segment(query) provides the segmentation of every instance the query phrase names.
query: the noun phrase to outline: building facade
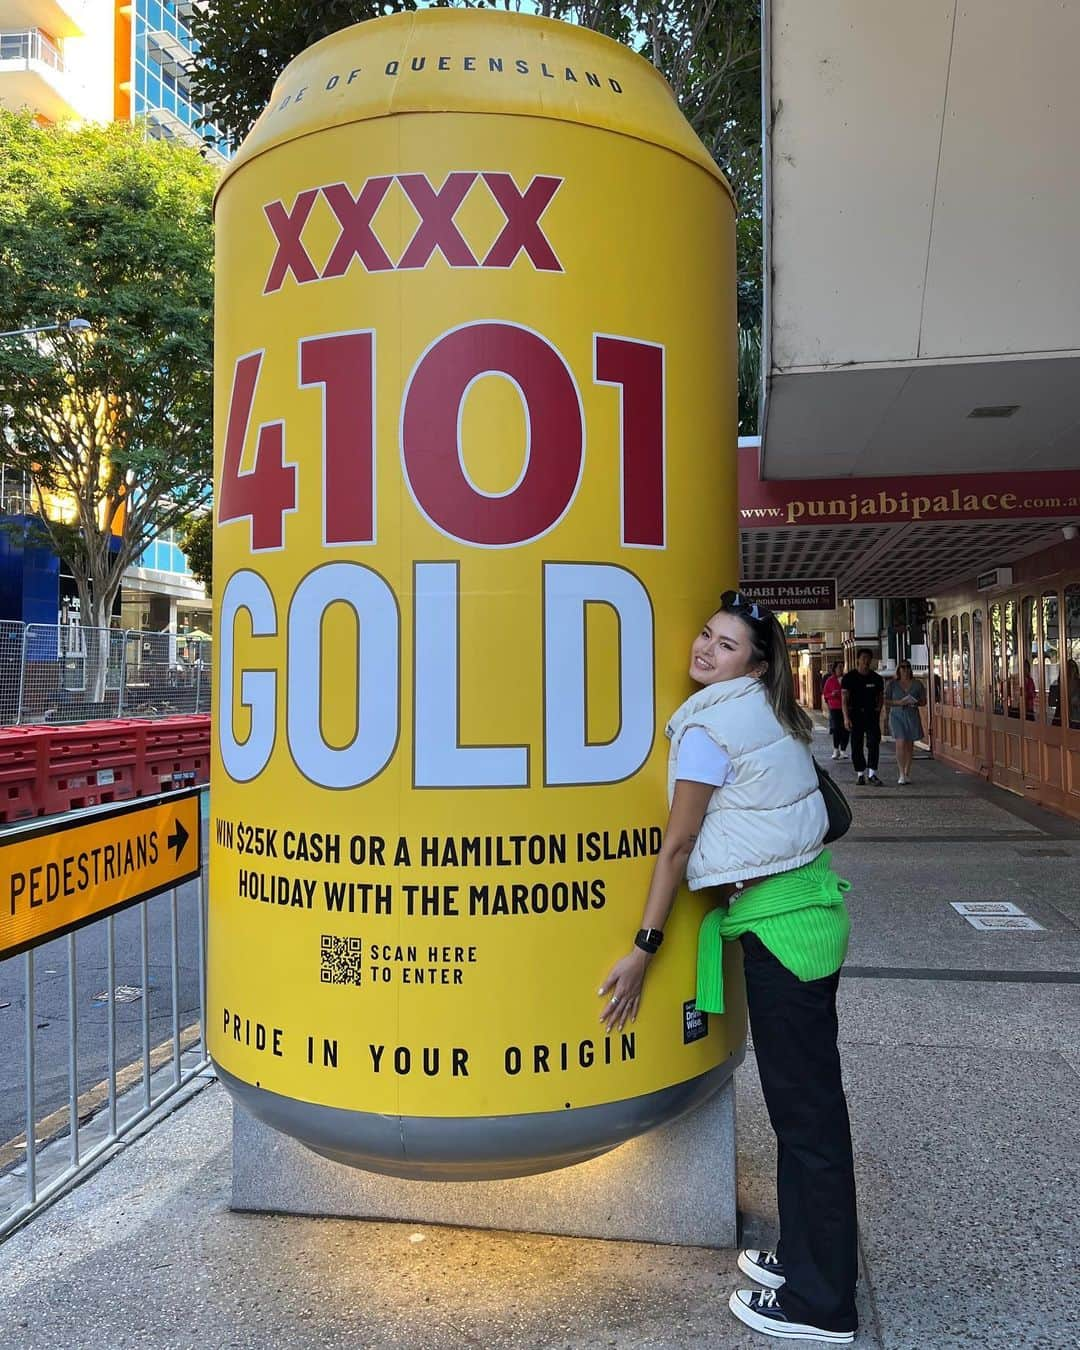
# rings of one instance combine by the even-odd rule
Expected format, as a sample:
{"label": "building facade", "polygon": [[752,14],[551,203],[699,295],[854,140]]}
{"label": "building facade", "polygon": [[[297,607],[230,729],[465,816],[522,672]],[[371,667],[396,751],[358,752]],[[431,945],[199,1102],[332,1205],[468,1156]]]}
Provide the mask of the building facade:
{"label": "building facade", "polygon": [[1069,140],[1080,101],[1072,57],[1080,40],[1080,8],[1053,0],[1028,0],[1021,24],[1010,0],[872,5],[855,0],[763,0],[764,206],[763,400],[760,443],[739,453],[744,581],[778,583],[836,578],[838,598],[851,600],[852,628],[842,647],[871,647],[886,671],[905,655],[930,686],[934,753],[1028,798],[1080,819],[1080,672],[1080,446],[1080,275],[1071,264],[1080,198],[1080,165]]}
{"label": "building facade", "polygon": [[0,105],[12,109],[28,108],[45,122],[77,121],[145,120],[148,134],[165,139],[179,138],[201,146],[209,156],[224,159],[224,145],[207,144],[204,133],[213,135],[213,128],[203,124],[204,110],[191,94],[188,72],[196,47],[187,24],[195,5],[169,0],[0,0]]}
{"label": "building facade", "polygon": [[937,599],[931,625],[931,705],[936,755],[1040,804],[1080,819],[1080,537],[1069,536],[1043,551],[988,571]]}

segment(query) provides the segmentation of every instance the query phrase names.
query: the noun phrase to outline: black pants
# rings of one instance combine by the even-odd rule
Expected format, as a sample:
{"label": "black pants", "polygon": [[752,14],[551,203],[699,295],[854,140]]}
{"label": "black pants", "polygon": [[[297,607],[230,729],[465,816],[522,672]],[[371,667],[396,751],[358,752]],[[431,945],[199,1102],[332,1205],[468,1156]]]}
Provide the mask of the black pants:
{"label": "black pants", "polygon": [[836,992],[840,974],[802,983],[777,960],[753,933],[742,936],[749,1017],[764,1099],[778,1142],[777,1182],[780,1228],[779,1256],[786,1278],[778,1299],[788,1318],[830,1331],[856,1330],[857,1230],[856,1203],[850,1128],[837,1045]]}
{"label": "black pants", "polygon": [[880,742],[881,738],[880,721],[876,718],[872,721],[852,720],[851,731],[852,765],[857,773],[863,773],[868,767],[876,773],[878,766]]}
{"label": "black pants", "polygon": [[844,715],[842,709],[829,709],[829,728],[834,748],[842,752],[847,749],[849,734],[844,722]]}

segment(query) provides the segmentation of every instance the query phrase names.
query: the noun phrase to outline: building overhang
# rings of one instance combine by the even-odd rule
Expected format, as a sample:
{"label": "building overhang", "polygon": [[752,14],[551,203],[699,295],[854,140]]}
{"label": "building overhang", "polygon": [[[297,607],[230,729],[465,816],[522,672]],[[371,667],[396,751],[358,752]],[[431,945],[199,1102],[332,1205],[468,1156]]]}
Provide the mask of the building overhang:
{"label": "building overhang", "polygon": [[71,76],[34,57],[0,60],[0,105],[15,111],[29,108],[52,121],[62,121],[79,117],[78,89],[74,88]]}
{"label": "building overhang", "polygon": [[86,11],[86,0],[5,0],[2,8],[4,28],[41,29],[57,39],[84,35],[89,18]]}
{"label": "building overhang", "polygon": [[190,576],[148,568],[130,567],[124,572],[122,586],[124,590],[164,595],[181,600],[190,600],[206,606],[210,603],[203,585]]}
{"label": "building overhang", "polygon": [[931,475],[765,480],[760,475],[760,442],[747,437],[739,447],[740,580],[751,582],[794,582],[835,578],[839,597],[897,595],[924,597],[940,595],[980,573],[1043,550],[1062,539],[1064,530],[1080,526],[1080,471],[1007,472],[980,474],[938,472]]}
{"label": "building overhang", "polygon": [[1074,52],[1080,47],[1080,9],[1054,0],[1029,0],[1021,23],[1010,0],[964,6],[957,0],[911,0],[905,5],[871,6],[856,0],[764,0],[764,16],[766,290],[763,341],[762,475],[770,480],[1080,467],[1080,270],[1075,267],[1075,223],[1080,213],[1080,161],[1072,144],[1080,107]]}

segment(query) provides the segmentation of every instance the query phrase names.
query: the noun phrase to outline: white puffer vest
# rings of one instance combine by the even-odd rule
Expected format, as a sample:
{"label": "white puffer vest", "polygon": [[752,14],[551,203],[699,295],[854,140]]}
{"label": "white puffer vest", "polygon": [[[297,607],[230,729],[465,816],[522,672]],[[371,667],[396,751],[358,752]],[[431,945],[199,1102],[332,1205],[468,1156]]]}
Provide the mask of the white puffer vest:
{"label": "white puffer vest", "polygon": [[669,803],[673,795],[679,744],[688,727],[702,727],[731,758],[733,771],[726,784],[713,793],[685,874],[691,890],[787,871],[809,862],[821,852],[829,820],[809,747],[782,728],[769,703],[766,690],[757,678],[746,676],[710,685],[691,696],[673,715],[665,730],[671,741],[669,761]]}

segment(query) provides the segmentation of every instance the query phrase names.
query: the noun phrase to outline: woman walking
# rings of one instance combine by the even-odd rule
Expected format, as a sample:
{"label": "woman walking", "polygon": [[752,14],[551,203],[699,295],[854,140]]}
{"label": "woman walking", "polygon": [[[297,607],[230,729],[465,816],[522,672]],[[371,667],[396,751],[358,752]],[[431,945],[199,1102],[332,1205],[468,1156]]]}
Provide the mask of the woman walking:
{"label": "woman walking", "polygon": [[837,659],[830,668],[830,673],[824,683],[822,691],[823,706],[829,721],[829,729],[833,744],[832,759],[836,760],[846,757],[849,738],[849,734],[844,718],[841,680],[844,672],[844,663]]}
{"label": "woman walking", "polygon": [[850,928],[843,897],[849,885],[834,874],[822,842],[829,825],[810,750],[812,722],[796,701],[784,633],[774,616],[735,592],[727,592],[691,647],[690,678],[700,687],[673,715],[668,725],[670,814],[633,949],[615,965],[599,991],[606,998],[601,1019],[610,1031],[637,1017],[645,975],[662,942],[663,929],[684,873],[692,890],[714,888],[719,905],[704,920],[699,940],[697,1007],[723,1012],[722,941],[739,939],[743,948],[748,1010],[763,1094],[778,1142],[779,1242],[775,1251],[742,1250],[739,1269],[766,1288],[733,1291],[728,1307],[747,1327],[778,1338],[846,1343],[855,1339],[857,1262],[856,1204],[850,1130],[837,1043],[836,991]]}
{"label": "woman walking", "polygon": [[926,704],[926,691],[922,683],[914,678],[911,662],[904,660],[898,663],[896,677],[888,683],[885,694],[885,705],[889,711],[889,727],[895,741],[898,776],[898,785],[910,784],[914,744],[922,735],[922,724],[919,709]]}

